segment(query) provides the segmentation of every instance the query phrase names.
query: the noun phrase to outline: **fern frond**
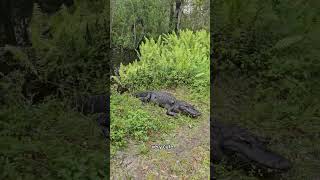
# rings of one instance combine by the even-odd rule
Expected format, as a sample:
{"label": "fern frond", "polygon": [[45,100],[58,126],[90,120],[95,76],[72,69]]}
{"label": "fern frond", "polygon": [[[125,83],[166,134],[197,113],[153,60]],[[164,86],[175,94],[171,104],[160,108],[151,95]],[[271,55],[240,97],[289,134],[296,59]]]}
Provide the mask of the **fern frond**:
{"label": "fern frond", "polygon": [[305,37],[301,35],[297,35],[295,36],[290,36],[282,39],[277,42],[272,49],[277,50],[278,50],[290,47],[292,45],[299,42],[300,41]]}

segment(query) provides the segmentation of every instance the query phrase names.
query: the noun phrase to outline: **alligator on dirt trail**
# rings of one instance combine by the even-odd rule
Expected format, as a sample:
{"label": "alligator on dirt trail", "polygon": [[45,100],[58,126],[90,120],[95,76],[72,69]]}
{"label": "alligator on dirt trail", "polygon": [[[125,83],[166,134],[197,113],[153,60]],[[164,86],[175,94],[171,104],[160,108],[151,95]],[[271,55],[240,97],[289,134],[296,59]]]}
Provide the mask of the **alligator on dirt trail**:
{"label": "alligator on dirt trail", "polygon": [[201,114],[195,107],[188,103],[184,101],[177,100],[172,94],[165,92],[151,91],[147,91],[145,92],[139,92],[134,94],[134,96],[138,98],[144,103],[149,102],[157,104],[161,107],[166,108],[167,110],[166,114],[172,116],[176,117],[178,112],[192,117],[195,118],[201,115]]}
{"label": "alligator on dirt trail", "polygon": [[267,146],[268,141],[261,138],[251,133],[246,129],[233,125],[229,124],[225,124],[217,120],[211,119],[211,137],[210,137],[213,141],[213,147],[211,148],[213,157],[213,162],[220,162],[221,160],[225,160],[229,163],[235,166],[239,166],[247,170],[252,170],[256,169],[261,173],[265,175],[275,173],[285,172],[291,168],[291,163],[285,158],[267,149],[266,144]]}

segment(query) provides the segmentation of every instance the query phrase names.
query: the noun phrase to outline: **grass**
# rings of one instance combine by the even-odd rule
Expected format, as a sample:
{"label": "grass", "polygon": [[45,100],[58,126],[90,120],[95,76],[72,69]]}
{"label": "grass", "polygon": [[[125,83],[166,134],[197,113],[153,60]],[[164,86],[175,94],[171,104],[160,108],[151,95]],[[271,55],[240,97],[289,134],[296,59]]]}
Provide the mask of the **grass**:
{"label": "grass", "polygon": [[[131,154],[134,158],[144,162],[136,166],[147,167],[148,173],[144,174],[144,178],[151,179],[155,177],[172,177],[176,176],[181,178],[183,176],[189,176],[191,172],[201,180],[209,175],[209,132],[204,133],[199,139],[202,138],[202,144],[196,144],[201,141],[191,139],[201,134],[203,123],[208,122],[209,114],[209,98],[207,94],[206,99],[200,99],[191,96],[188,88],[183,87],[172,89],[163,90],[173,94],[178,99],[184,100],[194,105],[203,115],[196,119],[181,115],[176,118],[166,115],[166,110],[156,105],[150,104],[142,105],[141,101],[129,94],[124,94],[120,95],[115,92],[111,96],[111,138],[114,142],[111,142],[111,151],[114,158],[118,152],[123,152],[127,154]],[[175,147],[170,150],[154,150],[150,148],[152,144],[170,144]],[[125,132],[121,139],[117,139],[112,136],[117,135],[119,131]],[[115,163],[111,163],[114,169],[116,175],[122,167],[118,167]],[[140,129],[133,129],[131,125],[134,120],[135,126],[144,127]],[[180,151],[184,153],[177,156],[176,151]],[[209,124],[204,125],[209,129]],[[129,115],[134,112],[135,116]],[[139,137],[134,135],[139,133]],[[138,155],[132,155],[137,153]]]}
{"label": "grass", "polygon": [[0,158],[0,179],[70,179],[100,179],[106,177],[109,172],[105,170],[106,158],[105,142],[97,125],[91,118],[85,118],[78,113],[74,112],[67,108],[60,102],[51,99],[50,101],[36,106],[22,105],[13,105],[0,109],[0,147],[1,151]]}
{"label": "grass", "polygon": [[[319,103],[319,94],[315,93],[308,93],[297,96],[298,89],[291,89],[285,98],[277,96],[280,91],[272,90],[271,86],[262,90],[257,86],[251,86],[252,82],[250,78],[244,79],[235,73],[221,73],[215,88],[215,117],[223,121],[235,123],[247,128],[251,131],[258,135],[270,137],[271,141],[270,149],[282,155],[290,160],[294,167],[288,172],[274,178],[277,179],[288,179],[292,180],[307,179],[314,179],[319,178],[320,150],[319,130],[320,128],[319,114],[320,110]],[[226,165],[221,164],[215,166],[218,179],[231,179],[235,177],[239,179],[258,179],[260,178],[251,176],[240,170],[228,170]]]}
{"label": "grass", "polygon": [[[112,145],[111,150],[112,154],[113,154],[122,147],[126,147],[126,141],[129,139],[133,139],[138,141],[145,142],[151,138],[157,137],[158,134],[162,134],[167,133],[175,128],[184,124],[187,124],[191,126],[195,124],[195,121],[191,118],[183,115],[179,115],[177,119],[166,115],[166,110],[152,104],[147,104],[143,105],[141,101],[130,94],[126,93],[121,95],[114,90],[111,96],[111,135]],[[183,99],[195,105],[202,112],[208,111],[208,102],[204,106],[205,100],[201,99],[197,101],[191,97],[191,98],[186,95],[186,88],[182,88],[175,90],[166,90],[174,93],[178,99]]]}

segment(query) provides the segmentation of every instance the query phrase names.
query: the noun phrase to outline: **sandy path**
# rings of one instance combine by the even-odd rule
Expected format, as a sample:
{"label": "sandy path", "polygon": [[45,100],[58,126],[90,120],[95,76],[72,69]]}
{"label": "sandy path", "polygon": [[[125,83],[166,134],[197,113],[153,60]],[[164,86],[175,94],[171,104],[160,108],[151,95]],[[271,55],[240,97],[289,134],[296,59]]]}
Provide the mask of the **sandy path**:
{"label": "sandy path", "polygon": [[[116,156],[111,159],[111,179],[188,179],[209,179],[210,170],[209,165],[210,143],[209,114],[205,114],[199,119],[200,123],[196,123],[194,127],[187,125],[178,128],[170,134],[164,134],[155,142],[149,142],[145,143],[147,151],[144,155],[140,153],[141,145],[131,142],[125,150],[117,153]],[[174,147],[170,149],[154,149],[150,146],[155,144],[163,145],[168,143]]]}

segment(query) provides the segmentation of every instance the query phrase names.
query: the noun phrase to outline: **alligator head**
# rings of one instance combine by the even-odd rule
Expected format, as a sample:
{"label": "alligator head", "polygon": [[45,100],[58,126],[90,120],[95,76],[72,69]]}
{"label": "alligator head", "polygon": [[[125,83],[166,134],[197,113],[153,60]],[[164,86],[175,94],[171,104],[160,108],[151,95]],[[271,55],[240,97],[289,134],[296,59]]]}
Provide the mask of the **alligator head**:
{"label": "alligator head", "polygon": [[184,114],[192,117],[195,118],[201,115],[201,113],[196,109],[195,108],[195,107],[190,104],[183,101],[179,101],[178,103],[177,101],[177,105],[180,112]]}

